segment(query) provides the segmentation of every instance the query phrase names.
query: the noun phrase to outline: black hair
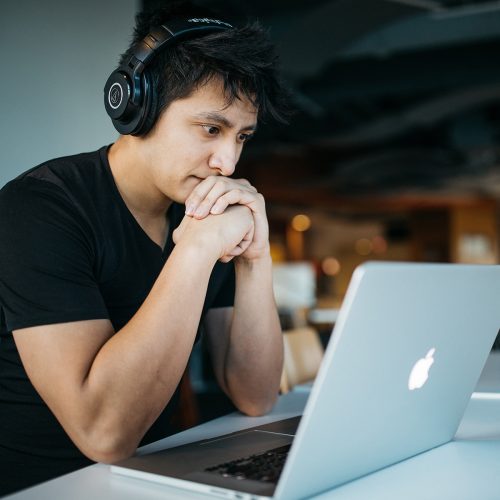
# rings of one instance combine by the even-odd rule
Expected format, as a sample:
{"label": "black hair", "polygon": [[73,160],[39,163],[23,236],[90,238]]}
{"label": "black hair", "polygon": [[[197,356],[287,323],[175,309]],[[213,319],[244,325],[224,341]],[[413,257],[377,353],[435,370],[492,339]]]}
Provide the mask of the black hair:
{"label": "black hair", "polygon": [[[174,100],[187,97],[195,90],[215,78],[222,80],[227,105],[231,104],[235,99],[246,98],[258,109],[258,117],[261,122],[269,118],[285,124],[289,115],[289,92],[284,86],[278,74],[277,59],[273,46],[267,33],[256,20],[243,26],[177,42],[157,54],[146,69],[149,74],[154,96],[150,113],[147,120],[152,129],[161,114]],[[190,2],[168,2],[168,5],[141,12],[136,16],[136,23],[132,41],[128,49],[120,58],[120,65],[125,63],[131,56],[133,46],[140,41],[154,28],[174,18],[203,17],[225,19]]]}

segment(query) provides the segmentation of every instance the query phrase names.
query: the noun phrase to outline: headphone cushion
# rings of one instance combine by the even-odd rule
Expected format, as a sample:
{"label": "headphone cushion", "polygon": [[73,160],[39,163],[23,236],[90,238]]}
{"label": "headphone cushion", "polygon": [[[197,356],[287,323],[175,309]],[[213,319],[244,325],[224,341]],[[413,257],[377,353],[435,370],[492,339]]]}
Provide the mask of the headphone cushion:
{"label": "headphone cushion", "polygon": [[143,136],[147,134],[155,123],[157,116],[158,96],[154,89],[149,72],[147,70],[143,73],[144,97],[140,112],[140,117],[136,129],[132,134],[138,136]]}

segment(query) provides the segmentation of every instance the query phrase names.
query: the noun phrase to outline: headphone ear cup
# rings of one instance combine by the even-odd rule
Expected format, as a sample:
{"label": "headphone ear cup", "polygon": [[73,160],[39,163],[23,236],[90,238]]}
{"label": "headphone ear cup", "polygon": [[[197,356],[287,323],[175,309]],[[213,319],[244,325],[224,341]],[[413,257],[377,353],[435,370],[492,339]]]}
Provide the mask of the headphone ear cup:
{"label": "headphone ear cup", "polygon": [[149,113],[150,105],[150,86],[147,74],[142,74],[134,86],[136,97],[141,105],[136,105],[131,102],[132,85],[130,84],[131,78],[125,71],[118,69],[111,74],[106,83],[104,89],[104,102],[106,110],[112,121],[113,125],[118,132],[123,135],[143,135],[143,125]]}
{"label": "headphone ear cup", "polygon": [[138,136],[144,136],[150,131],[156,119],[157,115],[158,97],[151,82],[151,79],[148,71],[143,72],[144,97],[141,109],[140,119],[135,130],[131,134]]}
{"label": "headphone ear cup", "polygon": [[112,121],[124,119],[128,113],[128,105],[131,91],[129,82],[127,76],[124,72],[117,70],[110,75],[104,87],[104,102],[105,108]]}
{"label": "headphone ear cup", "polygon": [[[131,101],[131,91],[130,78],[125,71],[117,70],[111,74],[106,83],[104,89],[104,102],[106,110],[112,121],[113,125],[118,132],[123,135],[134,134],[137,129],[138,123],[142,120],[143,106],[135,106]],[[140,90],[142,86],[142,81],[137,86],[138,99],[140,99]]]}

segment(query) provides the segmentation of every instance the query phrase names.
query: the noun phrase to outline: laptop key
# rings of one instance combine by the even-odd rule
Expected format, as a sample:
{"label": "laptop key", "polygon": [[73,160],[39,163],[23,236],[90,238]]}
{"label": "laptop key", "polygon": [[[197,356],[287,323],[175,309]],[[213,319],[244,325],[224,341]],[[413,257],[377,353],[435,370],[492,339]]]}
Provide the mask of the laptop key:
{"label": "laptop key", "polygon": [[247,457],[209,467],[205,469],[208,472],[219,474],[223,477],[231,477],[238,480],[249,479],[266,482],[276,482],[280,475],[291,445],[285,445],[265,452],[261,454],[257,454]]}

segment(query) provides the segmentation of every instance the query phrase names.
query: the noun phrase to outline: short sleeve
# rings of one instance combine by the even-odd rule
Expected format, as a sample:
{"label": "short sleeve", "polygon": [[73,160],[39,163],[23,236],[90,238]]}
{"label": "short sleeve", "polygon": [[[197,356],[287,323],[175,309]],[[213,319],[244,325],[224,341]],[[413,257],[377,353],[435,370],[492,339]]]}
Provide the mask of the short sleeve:
{"label": "short sleeve", "polygon": [[109,318],[108,313],[99,289],[93,270],[94,254],[91,233],[82,215],[76,209],[64,191],[58,186],[48,181],[26,177],[8,183],[0,192],[0,305],[3,310],[8,331],[39,325],[84,320]]}

